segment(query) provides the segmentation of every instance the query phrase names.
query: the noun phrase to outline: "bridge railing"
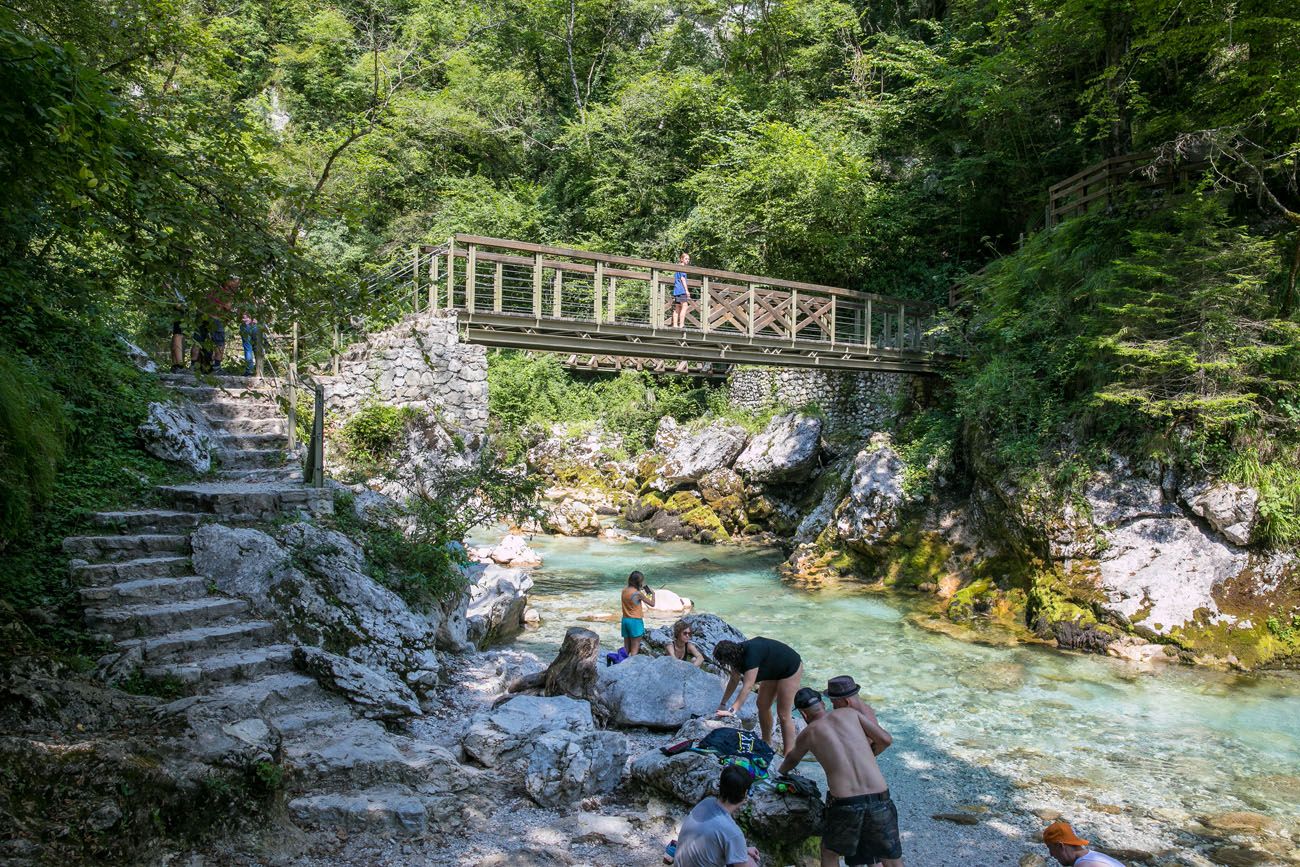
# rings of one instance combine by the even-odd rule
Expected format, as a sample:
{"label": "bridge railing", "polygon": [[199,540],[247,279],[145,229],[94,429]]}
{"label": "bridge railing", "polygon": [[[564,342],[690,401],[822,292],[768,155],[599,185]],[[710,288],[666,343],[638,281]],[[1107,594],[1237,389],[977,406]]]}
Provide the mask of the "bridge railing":
{"label": "bridge railing", "polygon": [[692,302],[686,317],[686,331],[765,342],[814,343],[886,354],[934,353],[934,305],[842,288],[482,236],[457,234],[444,245],[418,249],[414,264],[417,298],[427,295],[428,308],[460,310],[468,319],[496,317],[524,320],[588,323],[596,330],[615,325],[670,331],[674,273],[685,272]]}

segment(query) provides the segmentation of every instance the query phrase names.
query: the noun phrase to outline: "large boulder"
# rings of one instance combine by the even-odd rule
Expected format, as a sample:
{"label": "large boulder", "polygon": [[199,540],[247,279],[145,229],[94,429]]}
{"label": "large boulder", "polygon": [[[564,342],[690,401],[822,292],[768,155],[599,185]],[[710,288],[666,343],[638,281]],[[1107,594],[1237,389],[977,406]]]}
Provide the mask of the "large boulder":
{"label": "large boulder", "polygon": [[673,591],[665,588],[659,588],[654,591],[654,603],[648,607],[655,612],[669,614],[688,611],[693,607],[693,603],[690,599],[682,597]]}
{"label": "large boulder", "polygon": [[601,528],[598,512],[585,502],[573,499],[565,499],[548,510],[542,522],[547,531],[561,535],[574,537],[599,535]]}
{"label": "large boulder", "polygon": [[630,777],[633,783],[643,790],[671,798],[685,805],[692,806],[706,797],[717,794],[721,767],[716,758],[701,753],[685,752],[670,756],[664,755],[657,747],[641,754],[633,762],[630,769]]}
{"label": "large boulder", "polygon": [[683,435],[683,429],[673,416],[663,416],[658,423],[654,434],[653,445],[654,451],[665,455],[674,449]]}
{"label": "large boulder", "polygon": [[482,711],[473,716],[462,742],[466,754],[487,767],[511,766],[520,769],[526,766],[538,737],[550,731],[566,731],[576,733],[595,731],[590,703],[565,696],[548,697],[519,695],[494,708]]}
{"label": "large boulder", "polygon": [[[611,725],[621,727],[643,727],[660,730],[675,730],[692,717],[712,716],[718,705],[724,684],[717,675],[702,670],[687,662],[667,656],[651,656],[639,654],[617,665],[599,669],[597,685],[599,700]],[[751,722],[756,719],[756,698],[751,695],[741,709],[740,720]]]}
{"label": "large boulder", "polygon": [[512,532],[506,536],[495,546],[486,552],[487,557],[497,564],[513,568],[529,568],[542,565],[541,556],[529,546],[527,540],[521,535]]}
{"label": "large boulder", "polygon": [[820,833],[824,818],[824,803],[821,797],[779,793],[771,788],[753,789],[744,809],[744,816],[748,830],[757,839],[767,845],[778,844],[797,844]]}
{"label": "large boulder", "polygon": [[1258,507],[1259,495],[1256,489],[1229,483],[1212,483],[1202,482],[1185,487],[1180,493],[1180,497],[1195,514],[1203,518],[1217,531],[1232,543],[1241,546],[1249,545],[1258,517]]}
{"label": "large boulder", "polygon": [[528,593],[534,582],[529,572],[501,567],[494,564],[472,564],[468,567],[471,579],[469,602],[466,611],[469,639],[480,648],[505,640],[519,633],[523,628],[523,616],[528,604]]}
{"label": "large boulder", "polygon": [[362,708],[363,715],[373,719],[396,719],[420,714],[421,709],[416,697],[410,688],[390,675],[329,652],[313,647],[299,646],[294,649],[294,661],[299,668],[315,676],[321,684],[343,694]]}
{"label": "large boulder", "polygon": [[667,491],[682,485],[696,482],[708,473],[720,467],[729,467],[744,448],[749,436],[743,427],[722,422],[716,422],[694,433],[682,432],[676,444],[667,454],[649,484],[656,490]]}
{"label": "large boulder", "polygon": [[760,483],[795,482],[805,480],[816,463],[822,429],[822,420],[812,416],[791,413],[774,417],[761,433],[753,437],[735,461],[734,469],[752,481]]}
{"label": "large boulder", "polygon": [[745,482],[738,473],[732,469],[725,467],[719,467],[703,476],[698,483],[698,487],[703,500],[711,506],[734,497],[743,498],[745,491]]}
{"label": "large boulder", "polygon": [[421,694],[429,694],[437,684],[440,668],[436,650],[462,651],[468,648],[463,595],[418,611],[410,607],[399,595],[375,582],[367,572],[363,552],[349,537],[302,521],[280,529],[278,539],[261,530],[206,524],[192,534],[192,561],[197,574],[211,580],[219,591],[248,600],[260,615],[278,620],[290,637],[302,644],[324,650],[373,670],[377,677],[395,679]]}
{"label": "large boulder", "polygon": [[145,450],[159,459],[181,466],[197,474],[207,473],[211,468],[211,454],[215,437],[207,422],[197,413],[176,404],[157,402],[150,402],[146,419],[137,427],[137,434]]}
{"label": "large boulder", "polygon": [[868,547],[878,544],[897,528],[900,520],[900,513],[907,501],[903,486],[906,465],[893,447],[888,434],[878,433],[872,436],[868,446],[855,456],[849,494],[836,510],[835,521],[836,532],[841,540],[853,546]]}
{"label": "large boulder", "polygon": [[613,791],[619,785],[629,754],[627,737],[614,731],[580,731],[554,730],[541,735],[534,743],[525,774],[525,787],[532,799],[544,808],[576,803],[586,797]]}
{"label": "large boulder", "polygon": [[[705,657],[707,666],[712,670],[719,670],[713,656],[713,650],[719,641],[727,640],[739,643],[746,640],[746,636],[717,615],[708,613],[688,614],[682,618],[691,628],[693,642]],[[667,646],[672,640],[672,625],[665,625],[652,630],[645,635],[644,644],[651,652],[662,654],[667,652]]]}
{"label": "large boulder", "polygon": [[598,425],[584,431],[578,431],[566,424],[555,424],[528,449],[526,459],[530,471],[539,476],[568,484],[595,481],[604,477],[603,467],[623,451],[623,437]]}

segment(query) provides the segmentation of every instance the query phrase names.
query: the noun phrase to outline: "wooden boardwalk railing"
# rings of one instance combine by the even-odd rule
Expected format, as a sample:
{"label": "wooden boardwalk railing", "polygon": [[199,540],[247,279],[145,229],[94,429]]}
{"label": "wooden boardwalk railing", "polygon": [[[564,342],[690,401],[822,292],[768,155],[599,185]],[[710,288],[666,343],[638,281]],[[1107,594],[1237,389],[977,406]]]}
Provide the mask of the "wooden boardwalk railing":
{"label": "wooden boardwalk railing", "polygon": [[[471,342],[560,352],[664,358],[698,362],[750,363],[827,368],[932,371],[937,350],[932,332],[935,309],[929,304],[828,286],[489,237],[457,234],[441,247],[419,247],[413,261],[416,297],[427,296],[427,308],[456,310]],[[684,328],[670,328],[674,273],[685,271],[692,302]]]}
{"label": "wooden boardwalk railing", "polygon": [[1049,201],[1046,212],[1046,225],[1050,228],[1067,218],[1085,214],[1092,210],[1109,206],[1122,194],[1126,196],[1138,196],[1156,191],[1166,196],[1187,183],[1206,168],[1203,162],[1182,163],[1175,167],[1161,167],[1148,169],[1156,155],[1153,151],[1111,157],[1049,187]]}

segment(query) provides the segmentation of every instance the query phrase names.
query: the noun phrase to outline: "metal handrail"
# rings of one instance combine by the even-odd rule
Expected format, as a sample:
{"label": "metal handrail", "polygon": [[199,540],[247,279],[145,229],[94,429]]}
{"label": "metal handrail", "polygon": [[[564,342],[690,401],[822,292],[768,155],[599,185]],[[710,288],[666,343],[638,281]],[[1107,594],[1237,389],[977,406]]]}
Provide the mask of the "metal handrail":
{"label": "metal handrail", "polygon": [[286,406],[288,446],[291,452],[297,449],[297,389],[304,386],[312,388],[314,400],[311,436],[308,446],[308,461],[304,471],[304,481],[316,488],[323,488],[325,475],[324,458],[324,387],[310,375],[300,370],[298,363],[299,326],[296,320],[292,326],[292,343],[287,367],[283,377],[277,370],[273,360],[267,356],[264,349],[266,345],[276,343],[275,336],[263,329],[261,338],[255,342],[256,374],[261,377],[264,364],[271,372],[270,379],[276,383],[276,388],[284,392]]}

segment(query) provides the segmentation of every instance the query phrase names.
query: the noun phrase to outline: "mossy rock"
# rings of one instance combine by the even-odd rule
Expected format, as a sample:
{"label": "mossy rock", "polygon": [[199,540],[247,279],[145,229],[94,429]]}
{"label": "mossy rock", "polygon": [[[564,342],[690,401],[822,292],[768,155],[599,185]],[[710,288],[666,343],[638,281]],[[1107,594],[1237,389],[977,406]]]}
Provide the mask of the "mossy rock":
{"label": "mossy rock", "polygon": [[955,620],[964,620],[989,611],[992,605],[992,598],[997,594],[997,588],[990,579],[983,578],[975,580],[959,589],[950,600],[947,609],[948,618]]}
{"label": "mossy rock", "polygon": [[682,515],[681,520],[687,525],[699,531],[706,531],[712,534],[715,540],[729,541],[731,537],[718,517],[709,507],[701,505]]}
{"label": "mossy rock", "polygon": [[703,501],[699,494],[692,491],[679,491],[672,494],[663,504],[663,509],[673,514],[682,514],[700,507]]}
{"label": "mossy rock", "polygon": [[658,493],[652,492],[641,497],[639,501],[643,508],[659,510],[664,508],[664,501]]}
{"label": "mossy rock", "polygon": [[926,583],[937,583],[950,572],[948,565],[953,550],[939,533],[914,531],[899,535],[885,547],[887,553],[882,564],[882,579],[887,586],[914,588]]}
{"label": "mossy rock", "polygon": [[744,526],[748,523],[741,497],[733,494],[722,498],[710,504],[710,507],[729,529],[734,531]]}
{"label": "mossy rock", "polygon": [[764,531],[760,525],[753,523],[746,523],[741,531],[743,535],[749,536],[758,535]]}
{"label": "mossy rock", "polygon": [[635,464],[635,471],[637,479],[644,482],[653,478],[664,462],[664,456],[654,452],[646,452],[637,457]]}

